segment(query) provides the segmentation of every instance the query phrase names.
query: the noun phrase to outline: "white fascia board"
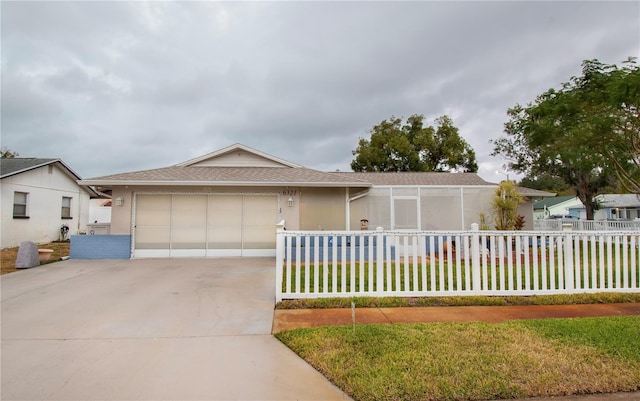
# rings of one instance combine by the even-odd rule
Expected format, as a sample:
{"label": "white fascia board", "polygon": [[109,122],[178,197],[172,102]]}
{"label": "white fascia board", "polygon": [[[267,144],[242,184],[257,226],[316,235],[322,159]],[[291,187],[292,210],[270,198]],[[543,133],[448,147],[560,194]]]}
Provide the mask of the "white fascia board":
{"label": "white fascia board", "polygon": [[73,177],[75,179],[80,180],[81,178],[79,174],[78,174],[73,170],[66,164],[60,159],[57,159],[56,162],[60,163]]}
{"label": "white fascia board", "polygon": [[418,187],[425,188],[423,187],[434,188],[457,188],[455,189],[464,188],[495,188],[496,185],[440,185],[428,184],[406,185],[379,185],[371,184],[370,186],[374,188],[414,188]]}

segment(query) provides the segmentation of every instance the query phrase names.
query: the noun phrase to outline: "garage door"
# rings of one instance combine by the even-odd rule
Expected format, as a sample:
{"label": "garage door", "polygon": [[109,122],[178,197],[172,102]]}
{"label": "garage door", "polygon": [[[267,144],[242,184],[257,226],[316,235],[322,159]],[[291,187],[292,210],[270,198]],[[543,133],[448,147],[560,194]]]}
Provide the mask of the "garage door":
{"label": "garage door", "polygon": [[275,226],[278,220],[278,197],[274,194],[210,194],[206,195],[180,194],[153,195],[148,194],[137,194],[135,200],[134,257],[197,257],[220,256],[275,256]]}

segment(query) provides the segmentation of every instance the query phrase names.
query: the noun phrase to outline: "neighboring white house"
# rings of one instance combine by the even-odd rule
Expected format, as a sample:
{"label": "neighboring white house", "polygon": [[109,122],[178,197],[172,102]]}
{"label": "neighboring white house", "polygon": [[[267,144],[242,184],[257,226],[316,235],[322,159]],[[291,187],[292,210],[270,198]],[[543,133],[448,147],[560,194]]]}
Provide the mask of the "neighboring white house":
{"label": "neighboring white house", "polygon": [[534,214],[534,220],[553,218],[569,217],[571,214],[571,209],[584,206],[577,196],[557,196],[555,197],[545,198],[535,202],[533,206]]}
{"label": "neighboring white house", "polygon": [[[628,221],[640,219],[640,198],[635,194],[602,194],[595,197],[600,208],[594,212],[594,220]],[[572,208],[575,213],[579,214],[580,218],[585,218],[586,213],[583,207]]]}
{"label": "neighboring white house", "polygon": [[38,243],[43,243],[59,240],[61,236],[61,229],[64,224],[69,228],[68,235],[86,231],[89,215],[89,207],[90,197],[96,195],[89,187],[78,185],[79,176],[60,159],[40,158],[2,158],[0,162],[1,228],[0,247],[4,248],[17,246],[23,241],[29,240]]}

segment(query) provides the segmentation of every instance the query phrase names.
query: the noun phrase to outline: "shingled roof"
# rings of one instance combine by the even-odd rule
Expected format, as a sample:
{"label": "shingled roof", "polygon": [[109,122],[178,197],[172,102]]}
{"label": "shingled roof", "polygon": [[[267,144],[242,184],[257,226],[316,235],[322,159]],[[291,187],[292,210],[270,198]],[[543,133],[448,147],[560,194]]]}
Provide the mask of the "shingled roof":
{"label": "shingled roof", "polygon": [[401,185],[412,186],[495,186],[495,184],[486,181],[474,173],[425,172],[335,172],[334,174],[371,183],[377,186],[383,186],[390,185],[397,186]]}
{"label": "shingled roof", "polygon": [[83,180],[82,184],[107,186],[114,185],[175,185],[179,186],[194,185],[238,186],[278,186],[285,185],[294,186],[363,187],[392,185],[423,186],[495,186],[495,184],[487,182],[474,173],[408,172],[373,173],[335,172],[323,172],[302,167],[296,168],[264,167],[184,167],[178,165],[163,168],[116,174]]}
{"label": "shingled roof", "polygon": [[515,188],[517,192],[519,192],[522,196],[531,197],[529,198],[544,197],[554,197],[557,195],[554,193],[552,193],[544,191],[523,187],[517,186]]}
{"label": "shingled roof", "polygon": [[0,178],[4,178],[15,175],[41,167],[56,163],[60,163],[69,173],[77,179],[81,177],[59,159],[55,158],[2,158],[0,161]]}
{"label": "shingled roof", "polygon": [[[236,144],[215,152],[169,167],[110,175],[80,181],[85,185],[107,186],[122,185],[157,186],[294,186],[339,187],[404,186],[495,186],[496,184],[487,182],[474,173],[420,172],[363,173],[355,172],[323,172],[307,168],[283,160],[240,144]],[[224,165],[231,155],[235,154],[254,157],[250,164],[256,160],[262,161],[257,165]],[[249,160],[246,156],[243,160]]]}
{"label": "shingled roof", "polygon": [[267,167],[194,167],[172,166],[163,168],[111,175],[83,180],[83,184],[108,186],[113,185],[211,185],[222,186],[279,186],[283,185],[296,186],[327,186],[350,187],[368,187],[372,184],[351,177],[338,175],[301,167],[297,168]]}
{"label": "shingled roof", "polygon": [[560,203],[576,199],[577,197],[574,195],[569,195],[567,196],[560,196],[550,197],[539,201],[533,204],[534,210],[544,210],[548,208],[556,205]]}
{"label": "shingled roof", "polygon": [[32,170],[50,165],[55,165],[65,174],[75,181],[94,198],[100,198],[103,194],[98,193],[94,188],[80,184],[81,177],[60,159],[56,158],[2,158],[0,161],[0,179],[2,179],[20,174]]}

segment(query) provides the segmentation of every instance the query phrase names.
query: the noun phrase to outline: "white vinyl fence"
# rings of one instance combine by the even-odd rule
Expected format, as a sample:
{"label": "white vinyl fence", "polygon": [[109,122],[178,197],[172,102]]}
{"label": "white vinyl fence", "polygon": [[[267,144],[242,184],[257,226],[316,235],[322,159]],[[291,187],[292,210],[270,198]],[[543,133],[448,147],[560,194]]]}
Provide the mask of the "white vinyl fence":
{"label": "white vinyl fence", "polygon": [[306,298],[372,296],[393,296],[414,297],[418,296],[503,295],[539,295],[599,292],[640,292],[640,231],[508,231],[430,231],[410,232],[388,231],[290,231],[278,230],[276,257],[276,300]]}
{"label": "white vinyl fence", "polygon": [[570,226],[572,231],[640,231],[640,220],[625,221],[623,220],[611,221],[605,220],[601,221],[595,220],[558,219],[557,219],[540,219],[538,220],[534,220],[534,231],[562,231],[565,227]]}

